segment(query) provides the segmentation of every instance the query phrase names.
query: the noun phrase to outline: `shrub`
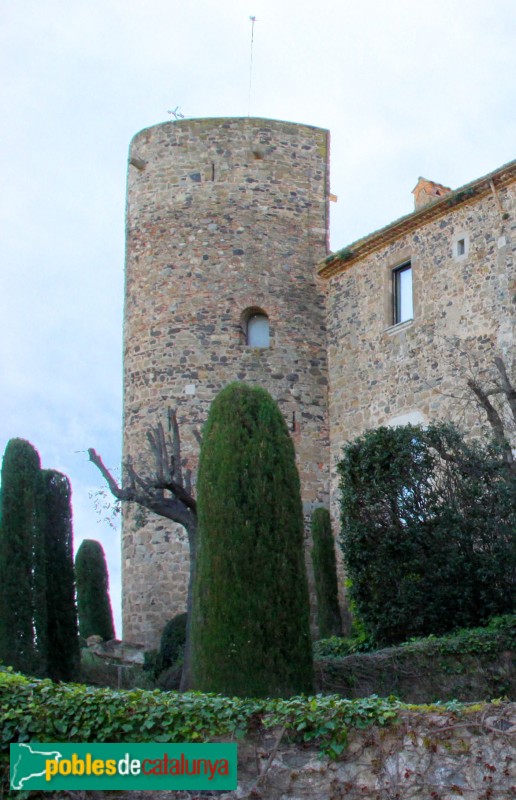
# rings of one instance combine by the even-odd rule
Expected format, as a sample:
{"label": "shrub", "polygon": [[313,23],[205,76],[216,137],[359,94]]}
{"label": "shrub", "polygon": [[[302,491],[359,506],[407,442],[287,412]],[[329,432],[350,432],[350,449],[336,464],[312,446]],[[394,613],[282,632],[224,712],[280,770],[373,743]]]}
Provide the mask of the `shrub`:
{"label": "shrub", "polygon": [[162,632],[159,650],[145,651],[143,669],[155,683],[157,687],[166,690],[179,689],[180,682],[184,659],[184,652],[186,640],[187,612],[177,615],[167,622]]}
{"label": "shrub", "polygon": [[53,470],[42,470],[39,475],[37,497],[37,536],[40,546],[34,565],[34,579],[37,595],[35,599],[35,625],[37,645],[43,673],[54,680],[70,680],[75,677],[79,666],[79,645],[77,615],[75,600],[75,580],[73,554],[71,495],[70,485],[67,477]]}
{"label": "shrub", "polygon": [[203,690],[237,695],[278,696],[310,691],[313,680],[308,595],[303,548],[303,519],[298,476],[293,445],[285,421],[271,396],[262,389],[241,384],[232,384],[219,393],[213,402],[203,434],[198,477],[199,543],[192,630],[194,687]]}
{"label": "shrub", "polygon": [[[432,654],[447,655],[454,655],[499,654],[505,651],[512,651],[516,645],[516,614],[508,614],[491,618],[485,626],[474,628],[460,629],[441,637],[433,635],[421,638],[415,638],[400,644],[397,650],[402,651],[419,652],[426,651]],[[374,649],[366,644],[360,643],[350,637],[331,637],[314,643],[314,656],[319,659],[324,658],[340,658],[363,652],[369,652]]]}
{"label": "shrub", "polygon": [[333,696],[297,697],[290,699],[261,700],[190,693],[177,694],[142,690],[122,691],[67,684],[53,684],[47,680],[27,680],[20,675],[0,669],[0,751],[7,755],[10,743],[31,741],[42,742],[103,742],[142,743],[146,742],[197,743],[226,737],[241,738],[250,729],[284,727],[294,741],[319,742],[323,751],[334,757],[339,755],[345,747],[347,730],[351,728],[363,729],[373,725],[386,726],[396,718],[400,704],[396,700],[373,697],[352,701]]}
{"label": "shrub", "polygon": [[85,640],[92,635],[100,636],[105,640],[111,640],[115,637],[111,606],[109,595],[109,582],[107,568],[103,548],[98,541],[85,539],[81,544],[76,555],[75,565],[77,588],[77,599],[80,637]]}
{"label": "shrub", "polygon": [[329,511],[324,508],[318,508],[313,512],[311,526],[313,545],[311,556],[313,565],[317,600],[317,619],[320,638],[324,638],[341,635],[342,627],[338,597],[338,586],[334,542]]}
{"label": "shrub", "polygon": [[162,669],[167,669],[173,665],[182,654],[186,639],[187,612],[184,612],[173,617],[165,626],[161,635],[160,648],[161,663]]}
{"label": "shrub", "polygon": [[182,672],[182,658],[180,661],[160,672],[156,680],[156,687],[164,691],[179,691]]}
{"label": "shrub", "polygon": [[33,571],[33,556],[36,534],[36,518],[35,514],[36,486],[40,468],[39,454],[30,443],[22,439],[12,439],[8,442],[3,459],[1,481],[2,486],[1,507],[2,526],[0,533],[0,660],[22,671],[34,672],[37,664],[34,644]]}
{"label": "shrub", "polygon": [[417,426],[377,429],[368,432],[346,447],[339,467],[342,498],[342,545],[347,572],[351,579],[350,596],[367,631],[379,645],[396,643],[414,636],[443,633],[457,627],[470,627],[480,624],[492,615],[512,612],[515,608],[516,566],[516,492],[513,479],[494,447],[466,443],[458,431],[449,425],[439,424],[424,429]]}
{"label": "shrub", "polygon": [[154,680],[142,664],[121,664],[99,656],[87,648],[83,648],[80,652],[80,671],[78,681],[89,686],[102,687],[107,687],[115,689],[126,689],[137,688],[150,690],[154,688]]}

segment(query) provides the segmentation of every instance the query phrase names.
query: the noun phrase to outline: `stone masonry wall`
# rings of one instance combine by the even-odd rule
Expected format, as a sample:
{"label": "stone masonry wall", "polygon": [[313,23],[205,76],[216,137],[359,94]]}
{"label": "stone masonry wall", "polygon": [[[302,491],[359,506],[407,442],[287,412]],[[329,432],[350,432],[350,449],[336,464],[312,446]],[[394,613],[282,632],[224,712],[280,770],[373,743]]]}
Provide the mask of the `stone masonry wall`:
{"label": "stone masonry wall", "polygon": [[373,727],[349,732],[348,746],[336,762],[322,756],[313,745],[288,745],[281,738],[281,732],[240,744],[238,762],[239,787],[237,791],[221,794],[221,800],[248,800],[262,798],[269,800],[356,800],[454,800],[461,797],[470,800],[509,800],[516,797],[516,711],[514,703],[480,705],[458,713],[443,708],[417,709],[401,711],[396,722],[385,728]]}
{"label": "stone masonry wall", "polygon": [[[478,433],[481,416],[465,385],[468,376],[488,381],[494,355],[502,355],[510,368],[514,366],[516,279],[516,222],[516,185],[512,183],[499,192],[497,198],[491,194],[466,204],[450,208],[447,213],[354,262],[328,281],[328,340],[331,453],[332,475],[341,456],[343,444],[370,428],[399,422],[453,419],[471,433]],[[414,309],[413,320],[392,326],[392,270],[409,260],[412,264]],[[333,508],[336,516],[337,480],[333,478]],[[465,243],[465,253],[459,256],[457,243],[462,238]]]}
{"label": "stone masonry wall", "polygon": [[[133,140],[129,154],[124,352],[124,459],[131,455],[138,470],[145,471],[146,433],[171,406],[177,409],[186,464],[195,473],[199,448],[192,431],[201,429],[213,397],[226,384],[237,379],[265,387],[278,402],[294,438],[306,514],[317,504],[328,502],[328,439],[326,343],[323,282],[315,278],[315,266],[327,253],[328,132],[311,127],[261,119],[201,119],[170,122],[142,131]],[[146,522],[137,510],[124,515],[122,553],[124,638],[155,647],[164,624],[175,614],[184,610],[188,575],[188,546],[165,520],[151,516]],[[245,345],[245,315],[252,309],[264,311],[270,320],[271,346],[262,350]]]}
{"label": "stone masonry wall", "polygon": [[[234,790],[189,791],[171,790],[117,793],[118,800],[247,800],[458,800],[514,800],[516,793],[516,704],[497,701],[455,710],[443,707],[414,707],[399,711],[396,720],[386,727],[373,726],[349,731],[347,745],[337,760],[329,760],[315,743],[289,743],[284,730],[260,730],[238,742],[238,787]],[[112,792],[81,792],[84,800],[111,798]],[[70,793],[59,792],[53,795],[55,800],[69,800]]]}

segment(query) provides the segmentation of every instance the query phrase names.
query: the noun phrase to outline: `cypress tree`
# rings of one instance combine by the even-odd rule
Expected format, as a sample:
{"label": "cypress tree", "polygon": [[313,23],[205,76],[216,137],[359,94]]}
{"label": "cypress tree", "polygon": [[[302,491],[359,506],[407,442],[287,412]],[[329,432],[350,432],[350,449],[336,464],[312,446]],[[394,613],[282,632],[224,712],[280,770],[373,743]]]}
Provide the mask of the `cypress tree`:
{"label": "cypress tree", "polygon": [[39,454],[29,442],[17,438],[9,440],[4,454],[1,474],[2,484],[1,510],[2,526],[0,533],[0,660],[16,669],[31,673],[35,667],[33,616],[33,552],[35,541],[35,518],[36,486],[40,465]]}
{"label": "cypress tree", "polygon": [[229,385],[214,400],[203,433],[198,479],[199,544],[193,607],[192,644],[193,684],[197,689],[235,695],[284,696],[311,691],[313,683],[312,653],[309,626],[309,604],[303,546],[303,518],[294,448],[284,419],[270,395],[262,389],[237,383]]}
{"label": "cypress tree", "polygon": [[317,600],[317,618],[320,638],[342,635],[342,626],[338,598],[338,588],[335,551],[329,511],[324,508],[318,508],[313,512],[311,525],[313,544],[311,556],[313,565]]}
{"label": "cypress tree", "polygon": [[76,554],[75,567],[77,587],[77,601],[79,621],[79,631],[82,639],[86,639],[92,635],[98,635],[107,641],[115,637],[111,605],[109,595],[109,581],[107,567],[104,552],[100,543],[95,540],[83,540]]}
{"label": "cypress tree", "polygon": [[67,476],[53,470],[42,470],[39,479],[37,505],[37,549],[34,564],[35,605],[34,611],[37,649],[44,674],[55,680],[70,680],[75,677],[79,664],[79,647],[75,587],[71,501],[71,489]]}

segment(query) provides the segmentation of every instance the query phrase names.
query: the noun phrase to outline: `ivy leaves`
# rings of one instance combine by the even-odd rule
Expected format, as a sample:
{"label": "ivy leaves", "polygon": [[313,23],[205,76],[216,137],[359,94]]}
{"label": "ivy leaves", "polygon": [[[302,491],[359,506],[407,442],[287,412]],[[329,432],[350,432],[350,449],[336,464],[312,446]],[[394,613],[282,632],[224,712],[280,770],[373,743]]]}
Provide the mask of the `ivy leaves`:
{"label": "ivy leaves", "polygon": [[168,742],[172,743],[203,742],[221,736],[228,736],[238,739],[261,726],[267,729],[282,726],[289,737],[296,741],[318,742],[326,755],[336,759],[345,748],[349,729],[386,725],[396,717],[399,704],[395,698],[383,699],[375,696],[354,701],[343,699],[336,695],[264,700],[233,698],[192,692],[183,694],[141,690],[117,691],[27,679],[10,671],[0,671],[0,725],[2,750],[7,751],[10,743],[27,741]]}

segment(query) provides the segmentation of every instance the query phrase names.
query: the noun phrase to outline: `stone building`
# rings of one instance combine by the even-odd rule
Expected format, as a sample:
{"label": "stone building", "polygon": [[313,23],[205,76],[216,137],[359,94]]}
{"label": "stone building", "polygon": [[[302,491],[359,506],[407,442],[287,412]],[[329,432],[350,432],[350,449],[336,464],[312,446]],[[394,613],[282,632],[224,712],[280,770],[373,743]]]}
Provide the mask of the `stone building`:
{"label": "stone building", "polygon": [[[177,409],[186,464],[195,473],[199,445],[193,433],[201,428],[214,395],[231,380],[243,380],[264,386],[276,399],[291,430],[296,449],[306,516],[316,505],[327,504],[336,487],[330,476],[345,441],[374,425],[454,416],[449,390],[471,352],[494,346],[510,360],[513,339],[516,278],[514,259],[515,162],[455,192],[421,178],[415,189],[416,210],[412,214],[328,257],[329,133],[319,128],[278,121],[246,118],[175,121],[148,128],[134,137],[129,154],[124,352],[124,458],[144,459],[147,432],[170,406]],[[155,647],[165,621],[184,609],[188,572],[188,547],[162,518],[142,519],[134,511],[124,518],[122,553],[124,638]]]}
{"label": "stone building", "polygon": [[[453,418],[469,431],[478,427],[481,418],[474,402],[468,402],[465,381],[469,376],[488,381],[494,354],[501,354],[509,365],[514,364],[516,305],[516,161],[453,192],[445,187],[420,178],[415,190],[416,211],[330,256],[318,268],[318,275],[327,281],[327,314],[329,381],[330,457],[333,468],[342,453],[342,445],[367,429],[379,426]],[[332,497],[337,493],[333,476]]]}

